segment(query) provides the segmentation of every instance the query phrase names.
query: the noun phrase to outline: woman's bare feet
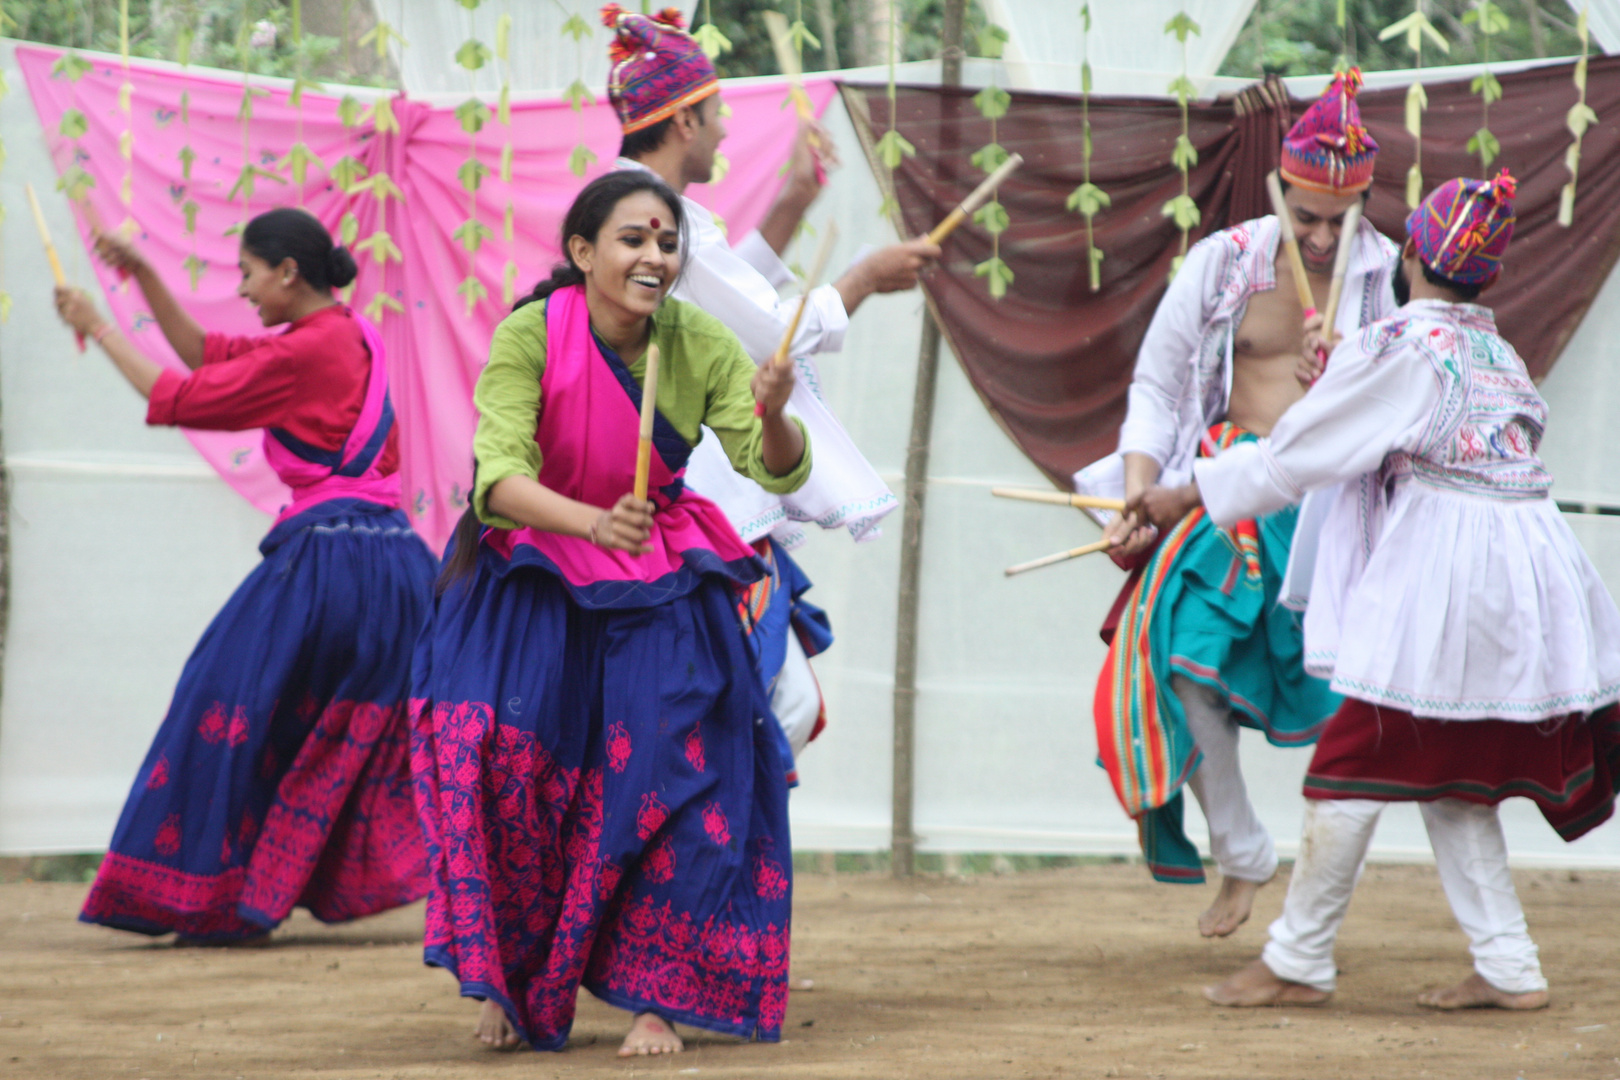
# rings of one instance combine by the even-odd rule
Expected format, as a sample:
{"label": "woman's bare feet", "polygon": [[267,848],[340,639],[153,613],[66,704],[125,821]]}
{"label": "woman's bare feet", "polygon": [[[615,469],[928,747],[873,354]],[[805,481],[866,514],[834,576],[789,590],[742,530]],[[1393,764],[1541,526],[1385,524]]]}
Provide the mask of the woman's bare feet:
{"label": "woman's bare feet", "polygon": [[1209,907],[1198,917],[1199,932],[1206,937],[1224,937],[1233,933],[1250,918],[1254,899],[1259,890],[1266,882],[1247,881],[1230,877],[1223,877],[1218,895]]}
{"label": "woman's bare feet", "polygon": [[680,1053],[685,1046],[670,1023],[651,1013],[636,1014],[630,1029],[617,1055],[622,1057]]}
{"label": "woman's bare feet", "polygon": [[1446,1011],[1476,1008],[1497,1008],[1511,1010],[1535,1010],[1547,1007],[1550,999],[1547,990],[1516,994],[1504,992],[1491,985],[1479,974],[1475,973],[1455,986],[1420,994],[1416,1002],[1422,1006]]}
{"label": "woman's bare feet", "polygon": [[1311,1006],[1323,1004],[1332,997],[1330,992],[1280,978],[1273,973],[1261,959],[1256,959],[1219,985],[1204,988],[1204,996],[1214,1004],[1231,1007],[1251,1007],[1289,1005]]}
{"label": "woman's bare feet", "polygon": [[499,1003],[486,999],[482,1005],[475,1034],[478,1039],[491,1048],[501,1050],[509,1050],[517,1048],[521,1042]]}

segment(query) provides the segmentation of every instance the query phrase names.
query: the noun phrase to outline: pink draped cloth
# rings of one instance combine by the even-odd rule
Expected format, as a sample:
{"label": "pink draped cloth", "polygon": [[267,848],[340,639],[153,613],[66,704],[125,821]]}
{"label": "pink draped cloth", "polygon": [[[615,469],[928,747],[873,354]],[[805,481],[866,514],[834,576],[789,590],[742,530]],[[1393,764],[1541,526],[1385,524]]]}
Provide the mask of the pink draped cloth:
{"label": "pink draped cloth", "polygon": [[[395,509],[400,505],[400,481],[397,473],[383,474],[378,467],[387,428],[395,422],[389,403],[386,350],[377,327],[358,313],[349,312],[360,329],[371,359],[366,394],[359,417],[340,451],[337,469],[305,459],[280,441],[272,431],[265,430],[262,449],[267,462],[290,491],[291,501],[281,508],[274,524],[278,525],[317,504],[338,498],[360,498]],[[370,454],[359,475],[344,475],[363,455]]]}
{"label": "pink draped cloth", "polygon": [[[93,65],[76,83],[50,72],[61,50],[19,45],[17,59],[59,172],[77,163],[96,181],[87,198],[108,229],[131,218],[144,253],[188,311],[209,329],[242,334],[259,329],[253,310],[236,296],[238,241],[226,229],[273,206],[303,204],[335,233],[346,211],[357,215],[360,241],[385,228],[404,258],[380,264],[368,253],[356,252],[361,270],[350,302],[364,310],[380,290],[403,308],[378,320],[391,365],[392,399],[401,428],[403,507],[428,544],[439,549],[468,501],[475,414],[470,397],[494,327],[506,313],[501,284],[508,259],[517,266],[516,293],[522,296],[560,256],[556,238],[566,208],[586,180],[612,167],[619,139],[618,122],[603,96],[576,115],[565,100],[514,101],[509,130],[492,118],[476,138],[478,158],[490,169],[474,199],[477,219],[494,232],[471,257],[454,234],[469,215],[469,198],[456,177],[470,150],[452,103],[434,105],[396,97],[399,133],[377,133],[369,119],[349,132],[338,121],[338,95],[305,93],[301,110],[290,105],[287,81],[254,79],[255,96],[248,136],[252,162],[286,181],[257,176],[251,197],[228,198],[244,163],[240,76],[131,62],[132,202],[126,208],[118,198],[126,163],[119,150],[125,119],[118,102],[123,73],[116,58],[81,52]],[[690,188],[687,193],[716,211],[738,239],[762,219],[782,182],[778,167],[790,152],[796,126],[783,122],[784,84],[752,82],[721,89],[733,114],[724,148],[733,165],[721,183]],[[265,458],[258,433],[186,431],[198,451],[244,497],[269,514],[289,503],[289,493]],[[148,356],[183,371],[137,291],[97,263],[95,271],[120,327]],[[390,200],[384,220],[370,193],[346,194],[325,172],[347,153],[373,173],[385,172],[404,194],[404,206]],[[301,189],[278,164],[300,137],[325,165],[312,165]],[[469,315],[457,288],[472,265],[487,291]],[[570,151],[582,140],[598,157],[584,179],[569,170]],[[67,109],[82,111],[89,129],[76,141],[59,133]],[[819,113],[835,93],[830,79],[810,78],[806,87]],[[501,147],[513,143],[512,183],[500,180]],[[203,263],[195,292],[184,264],[193,253]],[[514,207],[513,241],[507,244],[501,223],[509,200]],[[196,235],[185,232],[185,206],[196,203]],[[194,155],[189,183],[183,175],[180,154],[189,145]],[[80,238],[89,245],[89,222],[79,215]]]}
{"label": "pink draped cloth", "polygon": [[[547,356],[541,380],[541,412],[535,439],[543,451],[539,482],[555,492],[596,506],[611,506],[632,488],[639,431],[639,402],[633,401],[594,341],[582,287],[572,286],[554,292],[547,301]],[[743,542],[717,505],[694,492],[677,487],[673,499],[667,491],[682,478],[688,446],[681,444],[679,467],[673,469],[656,448],[650,462],[648,494],[656,506],[648,554],[604,550],[584,539],[529,528],[489,531],[485,542],[510,559],[517,546],[530,546],[545,556],[570,585],[581,586],[610,582],[658,583],[681,571],[697,553],[712,552],[724,563],[753,562],[754,550]]]}

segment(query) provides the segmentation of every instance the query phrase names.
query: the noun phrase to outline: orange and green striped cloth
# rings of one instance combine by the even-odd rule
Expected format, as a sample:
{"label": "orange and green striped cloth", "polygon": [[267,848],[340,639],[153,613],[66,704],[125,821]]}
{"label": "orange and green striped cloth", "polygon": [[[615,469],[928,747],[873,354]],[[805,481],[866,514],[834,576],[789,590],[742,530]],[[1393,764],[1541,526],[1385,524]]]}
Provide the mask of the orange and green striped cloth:
{"label": "orange and green striped cloth", "polygon": [[[1277,604],[1297,514],[1295,506],[1227,529],[1214,526],[1200,506],[1166,533],[1138,578],[1134,578],[1097,685],[1094,706],[1100,765],[1105,768],[1122,807],[1137,823],[1143,854],[1154,876],[1161,881],[1200,883],[1205,878],[1197,847],[1185,836],[1181,788],[1202,760],[1169,680],[1173,673],[1217,688],[1231,705],[1237,722],[1262,731],[1276,746],[1310,745],[1338,705],[1339,697],[1303,669],[1303,640],[1299,616]],[[1256,437],[1225,420],[1209,428],[1201,453],[1211,457],[1237,442]]]}

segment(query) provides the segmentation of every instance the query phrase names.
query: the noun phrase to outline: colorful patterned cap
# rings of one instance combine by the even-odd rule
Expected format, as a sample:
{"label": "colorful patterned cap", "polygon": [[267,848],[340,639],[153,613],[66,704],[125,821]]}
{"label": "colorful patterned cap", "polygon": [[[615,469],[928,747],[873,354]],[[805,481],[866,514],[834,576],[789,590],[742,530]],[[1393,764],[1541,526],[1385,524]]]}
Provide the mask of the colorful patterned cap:
{"label": "colorful patterned cap", "polygon": [[1334,195],[1347,195],[1365,190],[1371,183],[1378,146],[1362,123],[1355,97],[1363,82],[1359,67],[1337,74],[1323,95],[1307,109],[1285,138],[1281,151],[1280,176],[1291,184],[1308,190]]}
{"label": "colorful patterned cap", "polygon": [[609,3],[600,10],[603,24],[617,32],[610,48],[611,69],[608,81],[608,94],[626,134],[651,126],[671,116],[680,107],[694,104],[719,91],[717,71],[696,41],[683,30],[684,17],[678,8],[667,8],[651,17],[623,10],[618,3]]}
{"label": "colorful patterned cap", "polygon": [[1408,217],[1405,225],[1421,261],[1436,273],[1452,281],[1465,284],[1487,283],[1499,274],[1501,259],[1511,238],[1516,218],[1513,202],[1516,194],[1516,182],[1505,167],[1493,181],[1459,178],[1448,181],[1429,195]]}

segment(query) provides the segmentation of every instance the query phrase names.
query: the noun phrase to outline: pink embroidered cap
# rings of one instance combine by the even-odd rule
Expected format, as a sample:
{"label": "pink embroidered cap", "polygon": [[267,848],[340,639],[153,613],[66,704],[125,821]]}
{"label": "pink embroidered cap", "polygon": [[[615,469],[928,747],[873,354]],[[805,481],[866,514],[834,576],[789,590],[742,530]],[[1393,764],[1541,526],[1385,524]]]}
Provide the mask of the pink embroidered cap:
{"label": "pink embroidered cap", "polygon": [[1280,175],[1287,182],[1308,190],[1334,195],[1353,194],[1364,190],[1371,185],[1378,146],[1362,123],[1355,97],[1363,82],[1358,67],[1337,74],[1323,95],[1309,107],[1288,133],[1281,150]]}
{"label": "pink embroidered cap", "polygon": [[1516,218],[1514,204],[1516,181],[1505,168],[1491,181],[1456,178],[1435,189],[1408,217],[1405,225],[1421,260],[1435,272],[1452,281],[1467,284],[1490,282],[1499,274],[1501,259],[1511,238]]}
{"label": "pink embroidered cap", "polygon": [[670,7],[651,17],[624,10],[618,3],[609,3],[600,10],[603,24],[617,32],[610,48],[611,68],[608,81],[608,95],[626,134],[651,126],[671,116],[679,107],[695,104],[719,90],[717,70],[696,41],[683,29],[684,19],[679,9]]}

